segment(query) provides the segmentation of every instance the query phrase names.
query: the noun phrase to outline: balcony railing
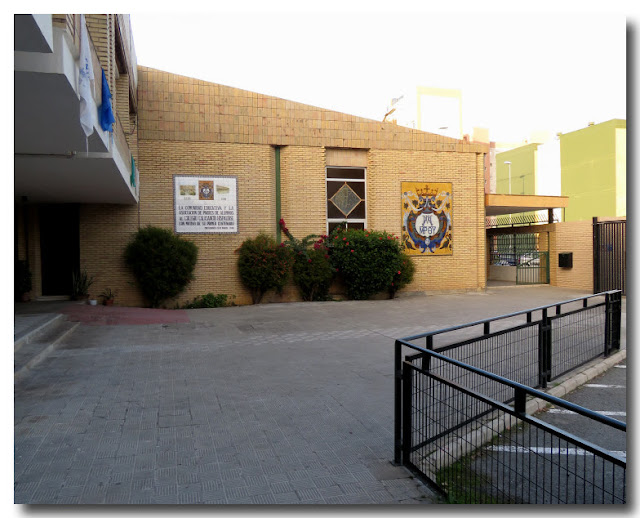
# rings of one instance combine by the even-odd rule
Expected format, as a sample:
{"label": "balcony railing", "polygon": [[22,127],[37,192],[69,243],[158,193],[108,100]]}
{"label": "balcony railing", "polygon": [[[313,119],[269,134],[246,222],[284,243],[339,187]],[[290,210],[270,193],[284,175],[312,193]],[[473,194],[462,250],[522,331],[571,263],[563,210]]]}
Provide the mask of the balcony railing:
{"label": "balcony railing", "polygon": [[126,68],[130,79],[130,88],[132,88],[134,92],[137,90],[138,79],[137,72],[137,58],[131,29],[130,16],[123,14],[117,14],[117,27],[120,31],[123,50],[125,55]]}

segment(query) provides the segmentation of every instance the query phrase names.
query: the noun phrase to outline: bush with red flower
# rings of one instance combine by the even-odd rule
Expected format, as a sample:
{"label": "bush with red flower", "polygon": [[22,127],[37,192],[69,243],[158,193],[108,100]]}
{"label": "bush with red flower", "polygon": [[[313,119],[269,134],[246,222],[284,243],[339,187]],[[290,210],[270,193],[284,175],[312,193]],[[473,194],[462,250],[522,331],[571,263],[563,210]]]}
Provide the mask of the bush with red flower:
{"label": "bush with red flower", "polygon": [[293,261],[291,252],[288,248],[279,246],[273,238],[261,232],[257,237],[246,239],[236,251],[239,255],[238,264],[239,274],[244,285],[250,290],[254,305],[261,301],[265,293],[273,289],[278,293],[281,293],[286,283]]}
{"label": "bush with red flower", "polygon": [[396,291],[412,281],[414,268],[410,258],[403,253],[400,242],[392,235],[384,232],[356,229],[344,229],[337,227],[331,234],[326,242],[333,267],[339,271],[344,281],[348,297],[357,300],[364,300],[379,292],[389,291],[390,296],[394,296]]}
{"label": "bush with red flower", "polygon": [[310,301],[328,300],[330,287],[334,277],[334,270],[330,262],[326,243],[327,235],[309,235],[300,240],[293,236],[286,226],[285,221],[281,218],[279,225],[286,238],[283,244],[292,252],[293,260],[293,279],[303,300]]}
{"label": "bush with red flower", "polygon": [[413,279],[415,270],[415,266],[410,256],[404,252],[401,252],[400,259],[400,266],[394,276],[391,284],[388,289],[390,298],[394,298],[397,291],[409,284]]}

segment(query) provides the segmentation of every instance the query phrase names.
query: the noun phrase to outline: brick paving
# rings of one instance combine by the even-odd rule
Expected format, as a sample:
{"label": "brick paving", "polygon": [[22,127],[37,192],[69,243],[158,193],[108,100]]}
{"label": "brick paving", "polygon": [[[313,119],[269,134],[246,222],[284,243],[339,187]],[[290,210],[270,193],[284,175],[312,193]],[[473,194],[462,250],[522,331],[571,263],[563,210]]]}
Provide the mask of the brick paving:
{"label": "brick paving", "polygon": [[410,297],[387,301],[278,304],[187,311],[172,322],[131,325],[136,309],[122,307],[123,318],[83,320],[79,313],[97,309],[87,306],[73,312],[83,322],[67,340],[15,387],[15,503],[50,504],[369,504],[438,503],[438,497],[401,467],[391,465],[393,450],[393,338],[580,295],[575,291],[539,287],[491,291],[477,294]]}

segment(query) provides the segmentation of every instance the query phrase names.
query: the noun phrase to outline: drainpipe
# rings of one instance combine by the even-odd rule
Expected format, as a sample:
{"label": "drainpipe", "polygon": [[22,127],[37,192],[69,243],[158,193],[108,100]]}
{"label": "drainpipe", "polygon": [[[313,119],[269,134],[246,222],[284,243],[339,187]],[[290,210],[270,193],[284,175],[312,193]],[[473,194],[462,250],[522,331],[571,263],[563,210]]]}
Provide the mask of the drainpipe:
{"label": "drainpipe", "polygon": [[275,153],[275,192],[276,214],[277,227],[276,228],[276,239],[278,243],[281,243],[281,230],[279,222],[281,218],[281,175],[280,152],[280,147],[274,147]]}

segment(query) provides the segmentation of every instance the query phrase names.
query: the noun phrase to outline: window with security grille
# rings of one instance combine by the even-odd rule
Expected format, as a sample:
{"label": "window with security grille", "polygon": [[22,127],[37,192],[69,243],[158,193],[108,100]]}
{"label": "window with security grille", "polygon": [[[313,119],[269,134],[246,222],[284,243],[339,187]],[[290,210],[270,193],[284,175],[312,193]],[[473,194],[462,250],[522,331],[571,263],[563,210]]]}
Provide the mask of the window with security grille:
{"label": "window with security grille", "polygon": [[329,233],[339,225],[345,228],[351,228],[362,229],[366,228],[366,169],[350,167],[327,167],[326,172],[327,178],[327,227]]}

